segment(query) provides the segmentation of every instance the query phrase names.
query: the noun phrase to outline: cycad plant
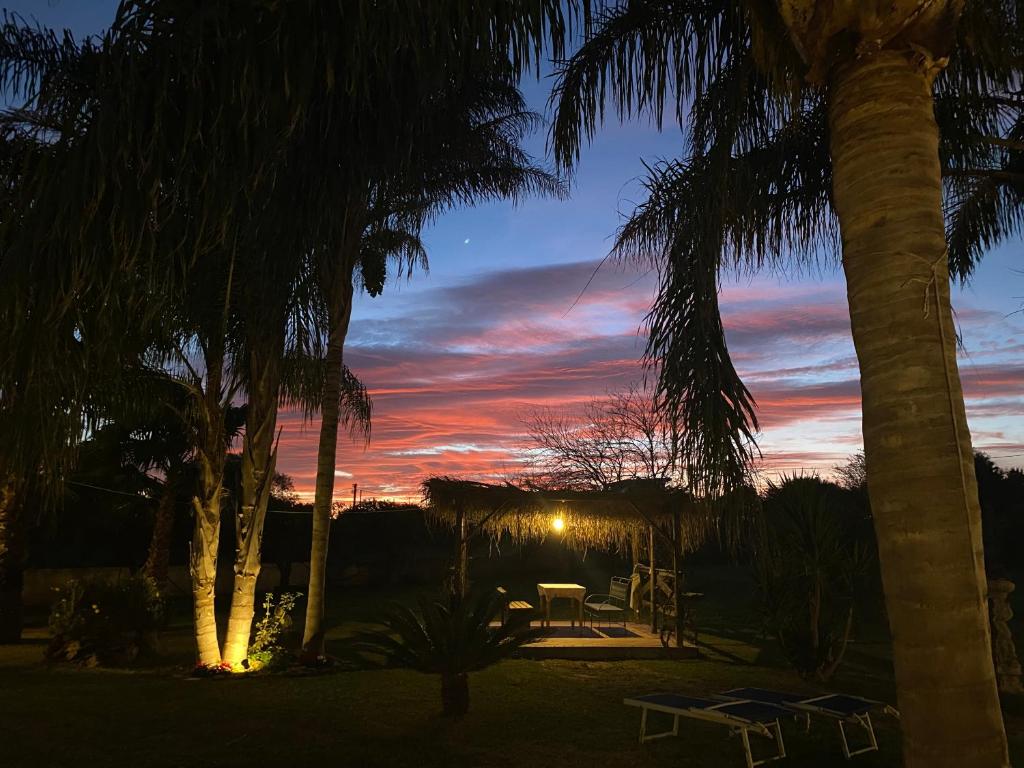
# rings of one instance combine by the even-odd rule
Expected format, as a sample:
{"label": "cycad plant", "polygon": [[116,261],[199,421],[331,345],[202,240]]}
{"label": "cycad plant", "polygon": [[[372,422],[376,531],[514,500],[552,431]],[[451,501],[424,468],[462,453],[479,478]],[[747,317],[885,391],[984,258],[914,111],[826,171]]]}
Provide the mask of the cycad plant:
{"label": "cycad plant", "polygon": [[503,597],[493,590],[463,597],[453,593],[444,600],[420,597],[417,610],[401,605],[393,605],[380,620],[384,630],[359,634],[352,644],[354,650],[383,658],[387,664],[441,676],[442,713],[446,716],[461,717],[469,711],[469,673],[481,670],[509,657],[518,649],[541,636],[541,629],[531,627],[528,621],[512,620],[504,624],[497,621],[502,612]]}

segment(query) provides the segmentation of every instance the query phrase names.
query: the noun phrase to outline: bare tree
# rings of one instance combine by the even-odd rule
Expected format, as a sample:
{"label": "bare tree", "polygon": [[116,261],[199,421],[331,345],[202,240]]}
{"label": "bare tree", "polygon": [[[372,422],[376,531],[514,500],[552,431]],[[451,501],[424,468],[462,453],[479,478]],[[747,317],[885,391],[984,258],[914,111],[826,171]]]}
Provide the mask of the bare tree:
{"label": "bare tree", "polygon": [[865,455],[862,451],[849,456],[845,463],[833,466],[832,471],[834,480],[841,486],[852,491],[866,491],[867,485],[867,476]]}
{"label": "bare tree", "polygon": [[655,478],[678,482],[680,478],[675,427],[658,407],[654,390],[634,384],[623,390],[608,393],[605,397],[593,399],[579,408],[537,408],[523,418],[532,445],[530,482],[538,486],[580,489],[605,488],[621,480]]}

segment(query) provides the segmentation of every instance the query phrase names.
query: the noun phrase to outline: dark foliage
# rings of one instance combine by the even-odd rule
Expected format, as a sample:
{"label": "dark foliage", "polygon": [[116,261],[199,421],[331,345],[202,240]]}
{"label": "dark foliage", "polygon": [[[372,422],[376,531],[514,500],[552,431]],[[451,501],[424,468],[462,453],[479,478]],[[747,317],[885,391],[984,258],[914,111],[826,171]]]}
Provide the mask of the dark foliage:
{"label": "dark foliage", "polygon": [[468,674],[492,665],[512,655],[518,648],[540,636],[540,630],[531,628],[528,622],[514,621],[504,624],[493,624],[501,615],[504,596],[492,591],[479,593],[464,598],[453,594],[444,601],[423,597],[418,601],[418,611],[401,605],[394,605],[380,620],[384,630],[358,635],[352,645],[353,650],[383,659],[385,663],[441,676],[443,715],[462,716],[469,710]]}
{"label": "dark foliage", "polygon": [[89,664],[123,664],[132,661],[141,653],[156,651],[156,632],[162,624],[164,616],[163,601],[152,579],[141,576],[135,576],[113,583],[100,578],[75,580],[68,583],[54,604],[50,614],[49,627],[53,638],[46,652],[47,658],[56,661],[73,661]]}
{"label": "dark foliage", "polygon": [[768,486],[759,515],[753,518],[749,544],[766,628],[777,638],[786,656],[801,675],[826,680],[832,676],[841,662],[854,626],[857,598],[866,585],[874,560],[869,517],[854,495],[815,476],[793,476]]}
{"label": "dark foliage", "polygon": [[1019,577],[1021,568],[1024,564],[1024,473],[1017,469],[1007,472],[999,468],[986,454],[978,452],[975,456],[975,467],[981,508],[986,569],[990,577]]}

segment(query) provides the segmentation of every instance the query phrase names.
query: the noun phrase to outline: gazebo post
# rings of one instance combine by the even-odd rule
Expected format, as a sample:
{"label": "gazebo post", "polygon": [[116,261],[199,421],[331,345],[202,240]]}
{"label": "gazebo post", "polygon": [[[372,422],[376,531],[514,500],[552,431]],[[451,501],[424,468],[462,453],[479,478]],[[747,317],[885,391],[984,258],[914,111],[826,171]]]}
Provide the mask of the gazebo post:
{"label": "gazebo post", "polygon": [[649,547],[649,588],[651,611],[651,634],[658,632],[657,623],[657,617],[655,608],[656,588],[655,555],[655,549],[654,526],[649,524],[648,529],[649,539],[648,543]]}
{"label": "gazebo post", "polygon": [[461,503],[456,503],[456,527],[457,543],[453,583],[453,591],[455,595],[461,598],[467,594],[468,548],[467,528],[464,509]]}
{"label": "gazebo post", "polygon": [[680,512],[676,507],[673,511],[673,533],[672,537],[673,551],[672,555],[674,578],[674,603],[676,619],[676,647],[683,647],[683,630],[684,626],[681,565],[682,557],[682,544]]}

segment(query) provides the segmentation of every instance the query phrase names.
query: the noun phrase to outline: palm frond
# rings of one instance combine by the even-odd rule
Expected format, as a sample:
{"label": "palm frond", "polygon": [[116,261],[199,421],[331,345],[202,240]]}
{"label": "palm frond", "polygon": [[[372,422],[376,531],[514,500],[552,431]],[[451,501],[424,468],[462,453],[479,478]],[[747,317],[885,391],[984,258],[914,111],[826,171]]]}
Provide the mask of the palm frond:
{"label": "palm frond", "polygon": [[412,231],[385,223],[368,230],[362,240],[360,247],[359,269],[363,288],[370,296],[377,296],[382,293],[386,282],[388,261],[396,261],[399,273],[409,278],[416,267],[426,272],[429,267],[427,251],[418,231],[418,226]]}
{"label": "palm frond", "polygon": [[[290,356],[285,359],[282,371],[281,406],[301,408],[306,419],[312,419],[319,411],[324,399],[327,377],[326,359],[304,356]],[[372,414],[372,400],[365,386],[347,366],[343,366],[341,374],[340,412],[341,423],[347,427],[353,439],[361,438],[368,443],[370,437]]]}
{"label": "palm frond", "polygon": [[1005,177],[998,170],[990,174],[980,173],[951,183],[947,178],[946,212],[945,212],[950,274],[966,283],[985,253],[1008,238],[1019,235],[1024,229],[1024,167],[1018,172],[1006,172]]}
{"label": "palm frond", "polygon": [[660,128],[667,106],[679,124],[684,124],[687,105],[694,94],[699,94],[717,74],[719,68],[730,60],[732,49],[743,29],[731,3],[696,0],[648,0],[618,3],[595,14],[586,39],[570,60],[558,63],[557,80],[551,99],[557,107],[551,136],[555,157],[560,167],[570,169],[578,159],[583,142],[590,140],[605,117],[606,103],[610,102],[619,118],[647,114]]}
{"label": "palm frond", "polygon": [[84,50],[91,48],[92,44],[88,40],[78,43],[69,30],[58,33],[37,23],[33,24],[18,14],[5,11],[0,16],[0,91],[7,95],[8,99],[34,101],[46,90],[47,81],[73,73],[79,65]]}
{"label": "palm frond", "polygon": [[398,604],[391,605],[379,619],[383,629],[358,634],[351,644],[352,650],[384,659],[389,664],[435,674],[461,674],[481,670],[511,655],[522,646],[540,637],[543,632],[521,622],[498,623],[502,605],[502,597],[493,591],[472,594],[468,597],[451,596],[445,601],[420,596],[417,610]]}

